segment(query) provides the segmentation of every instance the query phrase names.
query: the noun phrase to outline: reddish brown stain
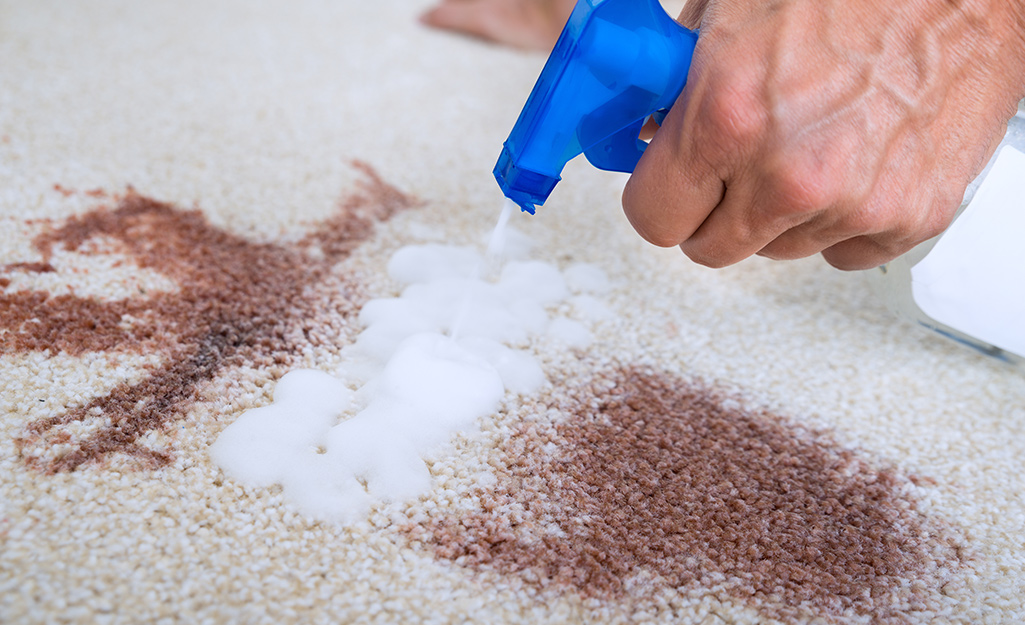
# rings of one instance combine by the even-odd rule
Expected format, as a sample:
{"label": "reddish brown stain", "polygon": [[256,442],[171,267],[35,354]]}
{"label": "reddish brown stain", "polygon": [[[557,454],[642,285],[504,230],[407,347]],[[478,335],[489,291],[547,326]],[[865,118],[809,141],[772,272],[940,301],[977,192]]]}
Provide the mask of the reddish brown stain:
{"label": "reddish brown stain", "polygon": [[[724,583],[728,593],[783,618],[801,614],[857,614],[878,621],[895,620],[930,603],[959,563],[959,548],[916,512],[914,502],[900,493],[905,480],[892,469],[877,470],[821,435],[804,431],[772,415],[749,412],[725,395],[667,374],[628,368],[582,387],[562,409],[570,418],[555,428],[530,427],[509,440],[502,451],[507,467],[496,489],[479,491],[480,509],[477,513],[435,518],[424,528],[410,528],[415,538],[428,542],[439,556],[476,568],[521,575],[546,588],[572,588],[589,597],[621,599],[651,591],[651,585],[684,589]],[[656,577],[646,585],[635,580],[641,571]]]}
{"label": "reddish brown stain", "polygon": [[0,267],[0,270],[7,271],[22,271],[32,273],[47,273],[54,272],[55,268],[48,262],[22,262],[20,263],[13,263]]}
{"label": "reddish brown stain", "polygon": [[[91,189],[84,191],[77,191],[56,183],[53,186],[53,190],[65,197],[69,197],[78,193],[80,193],[91,198],[105,198],[109,196],[105,189],[97,188]],[[129,186],[129,190],[131,191],[133,187]]]}
{"label": "reddish brown stain", "polygon": [[[128,254],[141,267],[158,271],[175,281],[179,289],[116,302],[30,290],[0,294],[0,351],[43,350],[74,355],[95,351],[159,352],[164,363],[152,369],[140,383],[121,383],[106,395],[29,425],[18,445],[27,463],[49,472],[72,470],[116,452],[129,453],[152,467],[169,462],[168,455],[139,446],[140,437],[183,416],[199,398],[204,384],[226,368],[245,364],[256,367],[287,363],[298,345],[315,340],[303,322],[318,311],[309,287],[323,281],[333,266],[373,233],[374,224],[418,203],[385,182],[367,165],[356,163],[365,176],[357,191],[341,202],[338,213],[297,244],[256,243],[210,225],[198,210],[184,210],[130,192],[112,208],[101,207],[46,230],[33,241],[44,260],[40,263],[20,263],[20,268],[47,265],[56,245],[71,251],[100,236],[117,242],[119,252]],[[97,415],[108,417],[110,424],[75,442],[69,452],[44,462],[25,453],[28,445],[67,443],[67,435],[54,428]],[[339,314],[350,315],[359,308],[356,303]]]}

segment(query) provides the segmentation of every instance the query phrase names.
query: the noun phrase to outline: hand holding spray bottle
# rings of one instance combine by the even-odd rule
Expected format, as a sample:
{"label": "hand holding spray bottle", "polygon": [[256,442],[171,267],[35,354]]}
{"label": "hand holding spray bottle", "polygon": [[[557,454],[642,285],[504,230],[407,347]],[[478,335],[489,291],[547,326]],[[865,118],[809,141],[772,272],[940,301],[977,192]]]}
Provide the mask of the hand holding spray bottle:
{"label": "hand holding spray bottle", "polygon": [[[549,197],[566,163],[582,153],[598,169],[632,173],[647,145],[637,137],[649,117],[659,123],[683,90],[698,34],[677,24],[655,0],[579,0],[505,144],[493,174],[505,195],[530,214]],[[1021,111],[1010,121],[1005,139],[982,174],[968,187],[957,219],[945,233],[875,271],[884,298],[900,316],[1007,362],[1025,363],[1025,246],[1014,244],[1014,224],[1006,222],[1010,216],[1025,227],[1025,112]]]}

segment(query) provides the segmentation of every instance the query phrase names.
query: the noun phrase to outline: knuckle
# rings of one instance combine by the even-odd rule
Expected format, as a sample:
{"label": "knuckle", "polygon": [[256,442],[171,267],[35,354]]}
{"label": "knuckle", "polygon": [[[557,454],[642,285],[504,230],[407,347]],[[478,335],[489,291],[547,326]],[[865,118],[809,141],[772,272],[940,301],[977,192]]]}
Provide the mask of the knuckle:
{"label": "knuckle", "polygon": [[902,236],[901,230],[906,226],[906,217],[909,213],[907,204],[900,196],[895,194],[884,186],[878,186],[868,197],[845,205],[845,209],[839,222],[841,228],[848,236],[875,235],[883,233]]}
{"label": "knuckle", "polygon": [[881,252],[895,257],[922,242],[940,234],[946,229],[953,217],[953,210],[947,210],[945,203],[916,202],[911,198],[891,195],[885,197],[881,196],[863,204],[846,216],[845,225],[848,232],[852,235],[870,235]]}
{"label": "knuckle", "polygon": [[943,233],[950,226],[963,199],[963,192],[959,193],[954,190],[947,190],[941,192],[935,204],[925,210],[918,228],[919,242],[935,237]]}
{"label": "knuckle", "polygon": [[844,190],[841,179],[821,169],[806,159],[788,158],[783,157],[781,165],[774,172],[772,185],[775,189],[775,198],[781,211],[787,214],[797,215],[817,212],[835,206],[844,200]]}
{"label": "knuckle", "polygon": [[863,235],[881,232],[895,227],[890,223],[890,217],[880,204],[864,204],[847,214],[844,220],[847,232],[852,235]]}
{"label": "knuckle", "polygon": [[714,79],[715,86],[706,93],[701,110],[703,118],[701,122],[707,130],[725,149],[734,149],[738,146],[748,146],[761,140],[767,128],[767,111],[758,91],[757,84],[741,72],[718,72]]}
{"label": "knuckle", "polygon": [[940,235],[945,231],[951,222],[951,218],[939,210],[934,210],[927,213],[919,227],[915,237],[914,244],[916,244]]}

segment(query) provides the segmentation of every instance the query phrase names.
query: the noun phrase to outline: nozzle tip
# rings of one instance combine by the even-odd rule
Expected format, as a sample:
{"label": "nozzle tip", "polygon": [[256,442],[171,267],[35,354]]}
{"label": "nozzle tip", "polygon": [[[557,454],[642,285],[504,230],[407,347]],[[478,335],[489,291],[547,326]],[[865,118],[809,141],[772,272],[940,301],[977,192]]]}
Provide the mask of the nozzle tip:
{"label": "nozzle tip", "polygon": [[542,206],[560,179],[520,167],[506,142],[494,170],[495,178],[506,197],[519,205],[524,212],[535,214],[535,206]]}

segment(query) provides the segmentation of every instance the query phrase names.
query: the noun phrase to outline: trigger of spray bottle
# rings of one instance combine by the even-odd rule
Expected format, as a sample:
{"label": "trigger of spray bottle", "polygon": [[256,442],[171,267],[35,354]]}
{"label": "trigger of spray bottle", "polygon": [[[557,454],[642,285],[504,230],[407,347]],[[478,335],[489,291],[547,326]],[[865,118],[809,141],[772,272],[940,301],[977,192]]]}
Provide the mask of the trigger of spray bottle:
{"label": "trigger of spray bottle", "polygon": [[506,197],[531,214],[544,203],[560,178],[565,163],[582,153],[595,168],[632,173],[646,146],[637,136],[648,117],[664,115],[677,99],[685,84],[698,34],[677,24],[662,8],[657,0],[579,0],[504,145],[493,174]]}

